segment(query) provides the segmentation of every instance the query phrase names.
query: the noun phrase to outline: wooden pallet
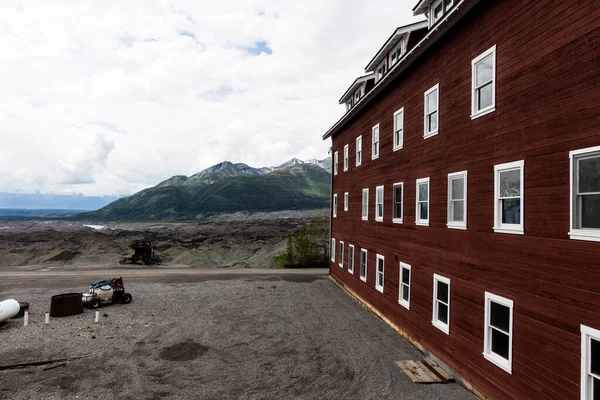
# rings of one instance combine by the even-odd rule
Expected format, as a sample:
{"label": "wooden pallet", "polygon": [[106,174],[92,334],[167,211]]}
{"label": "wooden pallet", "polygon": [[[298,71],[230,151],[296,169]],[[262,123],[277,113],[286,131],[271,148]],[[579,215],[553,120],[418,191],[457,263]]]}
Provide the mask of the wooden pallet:
{"label": "wooden pallet", "polygon": [[396,363],[409,378],[415,383],[447,383],[455,380],[443,369],[437,364],[430,359],[427,358],[421,361],[408,360],[402,361],[396,361]]}

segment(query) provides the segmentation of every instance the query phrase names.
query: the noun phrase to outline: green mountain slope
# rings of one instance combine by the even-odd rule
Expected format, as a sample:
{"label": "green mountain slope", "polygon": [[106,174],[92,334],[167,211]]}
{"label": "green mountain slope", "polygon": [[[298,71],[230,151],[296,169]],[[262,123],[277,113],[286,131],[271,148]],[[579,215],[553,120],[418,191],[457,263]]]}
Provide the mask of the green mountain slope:
{"label": "green mountain slope", "polygon": [[[329,206],[330,188],[330,174],[320,167],[310,164],[296,164],[270,172],[254,169],[242,164],[222,163],[208,169],[210,173],[200,173],[188,178],[184,176],[175,176],[154,187],[143,190],[129,197],[120,199],[97,211],[78,215],[79,219],[111,221],[176,221],[197,219],[198,215],[242,211],[271,211],[325,208]],[[232,164],[237,171],[232,170]]]}

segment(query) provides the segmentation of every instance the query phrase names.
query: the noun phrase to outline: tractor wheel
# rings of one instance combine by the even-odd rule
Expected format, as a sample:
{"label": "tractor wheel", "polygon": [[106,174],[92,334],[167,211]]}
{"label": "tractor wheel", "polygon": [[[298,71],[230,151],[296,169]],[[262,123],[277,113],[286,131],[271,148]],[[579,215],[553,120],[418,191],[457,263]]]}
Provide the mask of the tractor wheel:
{"label": "tractor wheel", "polygon": [[131,303],[132,299],[132,295],[128,293],[126,293],[122,296],[121,301],[122,304],[127,304]]}
{"label": "tractor wheel", "polygon": [[96,309],[100,307],[101,303],[101,301],[100,300],[96,298],[97,299],[92,299],[92,301],[90,303],[90,308],[92,309]]}

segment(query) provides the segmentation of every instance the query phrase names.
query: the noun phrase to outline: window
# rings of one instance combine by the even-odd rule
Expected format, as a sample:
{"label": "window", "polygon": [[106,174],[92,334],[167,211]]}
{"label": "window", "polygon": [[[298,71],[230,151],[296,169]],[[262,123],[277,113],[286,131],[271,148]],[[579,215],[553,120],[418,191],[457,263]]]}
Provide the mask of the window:
{"label": "window", "polygon": [[397,183],[393,185],[393,223],[398,223],[403,224],[403,183]]}
{"label": "window", "polygon": [[349,165],[349,145],[345,145],[344,148],[344,171],[348,171]]}
{"label": "window", "polygon": [[494,231],[501,233],[524,234],[523,221],[523,178],[524,160],[515,162],[508,163],[495,166],[495,218]]}
{"label": "window", "polygon": [[425,119],[424,124],[424,138],[428,138],[437,134],[439,130],[439,84],[437,84],[426,92],[425,91],[424,98],[424,115]]}
{"label": "window", "polygon": [[418,179],[416,182],[416,218],[415,223],[418,225],[429,226],[429,186],[430,178],[428,177],[426,178]]}
{"label": "window", "polygon": [[362,194],[362,220],[368,220],[368,201],[369,189],[363,189]]}
{"label": "window", "polygon": [[400,275],[399,296],[398,303],[408,309],[410,309],[410,293],[411,271],[411,266],[400,261]]}
{"label": "window", "polygon": [[429,18],[429,23],[430,27],[432,26],[442,18],[452,8],[454,4],[454,0],[439,0],[434,2],[430,9]]}
{"label": "window", "polygon": [[334,175],[337,175],[338,173],[338,154],[337,150],[334,154]]}
{"label": "window", "polygon": [[485,358],[511,374],[512,372],[512,343],[513,321],[513,301],[487,292],[485,294],[485,321],[484,344],[484,350],[483,354]]}
{"label": "window", "polygon": [[337,194],[334,194],[333,199],[333,217],[336,218],[337,216],[337,211],[338,201]]}
{"label": "window", "polygon": [[390,56],[390,68],[398,62],[402,56],[404,52],[403,49],[403,40],[401,39],[395,48],[391,51]]}
{"label": "window", "polygon": [[394,133],[393,150],[395,151],[403,148],[403,138],[404,108],[402,108],[394,113]]}
{"label": "window", "polygon": [[376,258],[377,262],[376,278],[376,282],[375,286],[377,290],[383,293],[384,287],[384,256],[377,254]]}
{"label": "window", "polygon": [[372,128],[372,159],[377,159],[379,156],[379,124],[378,124]]}
{"label": "window", "polygon": [[362,89],[358,89],[355,93],[354,100],[355,105],[361,99],[362,95]]}
{"label": "window", "polygon": [[447,224],[448,228],[466,229],[467,213],[466,214],[467,206],[467,171],[459,172],[448,174],[448,207]]}
{"label": "window", "polygon": [[432,324],[447,334],[449,334],[450,300],[450,279],[434,274],[433,303],[433,317]]}
{"label": "window", "polygon": [[594,400],[600,398],[600,331],[581,325],[581,400]]}
{"label": "window", "polygon": [[376,197],[375,216],[375,220],[379,222],[383,222],[383,214],[384,208],[383,204],[384,200],[384,188],[383,186],[379,186],[377,187],[376,188]]}
{"label": "window", "polygon": [[362,135],[356,138],[356,165],[357,167],[361,165],[362,163]]}
{"label": "window", "polygon": [[471,118],[474,119],[495,111],[495,87],[496,65],[496,45],[485,52],[472,61],[472,113]]}
{"label": "window", "polygon": [[353,274],[354,272],[354,245],[349,245],[348,260],[348,271]]}
{"label": "window", "polygon": [[344,242],[342,241],[340,241],[339,246],[339,265],[342,269],[343,268],[344,252]]}
{"label": "window", "polygon": [[361,249],[360,264],[360,279],[365,282],[367,281],[367,250],[365,249]]}
{"label": "window", "polygon": [[386,66],[386,60],[384,60],[379,66],[377,69],[376,80],[377,82],[381,80],[385,76],[387,71]]}
{"label": "window", "polygon": [[600,146],[570,152],[571,199],[570,224],[570,239],[594,241],[600,241]]}
{"label": "window", "polygon": [[336,242],[335,238],[332,238],[331,243],[330,253],[331,261],[334,262],[335,262],[336,244]]}
{"label": "window", "polygon": [[346,191],[344,194],[344,211],[348,211],[349,195],[348,191],[347,193]]}

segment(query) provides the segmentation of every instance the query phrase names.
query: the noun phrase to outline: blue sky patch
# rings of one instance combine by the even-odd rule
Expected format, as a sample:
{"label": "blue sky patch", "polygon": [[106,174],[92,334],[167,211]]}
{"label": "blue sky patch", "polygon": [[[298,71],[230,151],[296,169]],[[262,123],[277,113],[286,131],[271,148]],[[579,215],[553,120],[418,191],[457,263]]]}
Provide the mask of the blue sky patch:
{"label": "blue sky patch", "polygon": [[259,42],[255,42],[253,47],[251,47],[245,48],[246,52],[250,54],[259,55],[262,53],[264,53],[269,55],[273,54],[271,49],[266,41],[257,41]]}

